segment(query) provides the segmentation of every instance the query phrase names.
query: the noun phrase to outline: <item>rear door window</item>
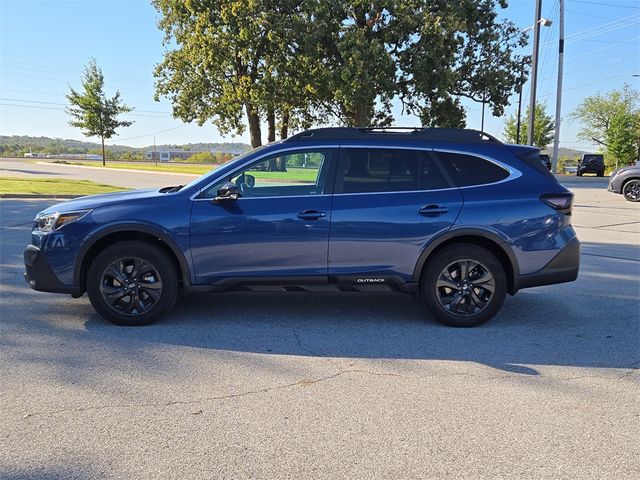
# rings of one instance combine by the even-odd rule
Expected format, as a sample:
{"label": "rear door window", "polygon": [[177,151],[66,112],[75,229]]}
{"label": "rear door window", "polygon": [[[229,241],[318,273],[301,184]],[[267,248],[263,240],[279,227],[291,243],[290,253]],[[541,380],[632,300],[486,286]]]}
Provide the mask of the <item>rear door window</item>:
{"label": "rear door window", "polygon": [[442,174],[427,153],[415,150],[397,149],[353,149],[347,148],[345,151],[342,172],[343,185],[342,193],[351,193],[394,192],[445,188],[449,187]]}
{"label": "rear door window", "polygon": [[472,155],[446,152],[436,152],[437,156],[457,186],[461,187],[494,183],[503,180],[509,176],[509,172],[505,169],[490,161]]}

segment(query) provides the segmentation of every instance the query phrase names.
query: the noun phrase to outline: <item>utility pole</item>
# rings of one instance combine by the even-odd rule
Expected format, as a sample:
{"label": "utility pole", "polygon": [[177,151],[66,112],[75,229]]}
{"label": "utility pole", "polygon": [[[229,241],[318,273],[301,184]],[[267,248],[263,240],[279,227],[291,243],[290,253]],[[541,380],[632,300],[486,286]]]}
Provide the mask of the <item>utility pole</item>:
{"label": "utility pole", "polygon": [[481,131],[484,132],[484,128],[485,112],[485,95],[483,92],[482,109],[481,127]]}
{"label": "utility pole", "polygon": [[563,66],[564,44],[564,0],[559,0],[559,40],[558,63],[557,93],[556,98],[555,126],[554,139],[554,146],[552,164],[552,172],[555,176],[557,173],[558,157],[560,130],[561,118],[562,83],[563,81]]}
{"label": "utility pole", "polygon": [[527,141],[527,145],[532,145],[534,136],[535,108],[536,100],[537,73],[539,52],[540,30],[542,0],[536,0],[534,31],[534,42],[531,75],[531,91],[529,109],[529,117]]}
{"label": "utility pole", "polygon": [[155,134],[153,135],[154,149],[154,158],[155,166],[157,166],[157,161],[158,157],[157,153],[156,142]]}
{"label": "utility pole", "polygon": [[521,63],[521,68],[519,84],[518,107],[517,118],[516,144],[520,144],[521,119],[522,94],[523,87],[524,65],[524,58]]}

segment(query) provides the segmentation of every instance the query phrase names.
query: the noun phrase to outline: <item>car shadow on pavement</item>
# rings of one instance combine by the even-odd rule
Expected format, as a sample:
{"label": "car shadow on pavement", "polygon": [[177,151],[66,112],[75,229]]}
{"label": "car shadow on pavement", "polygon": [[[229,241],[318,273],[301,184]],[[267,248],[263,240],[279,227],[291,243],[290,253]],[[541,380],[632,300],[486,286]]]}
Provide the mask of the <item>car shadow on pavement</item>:
{"label": "car shadow on pavement", "polygon": [[[43,364],[58,369],[61,375],[82,377],[80,368],[91,362],[101,369],[131,368],[131,363],[160,372],[169,366],[157,361],[155,352],[168,346],[189,347],[209,350],[272,355],[383,359],[444,360],[473,362],[524,375],[538,375],[537,365],[606,368],[632,368],[640,362],[640,262],[636,260],[638,246],[626,244],[584,243],[580,278],[573,283],[523,290],[514,297],[508,297],[501,312],[489,323],[473,329],[454,329],[437,324],[420,304],[403,294],[220,293],[183,296],[172,311],[159,322],[145,327],[129,328],[114,326],[95,314],[86,297],[72,301],[68,296],[35,292],[28,289],[23,280],[22,250],[28,241],[28,226],[2,229],[0,310],[2,314],[0,344],[15,350],[16,360]],[[29,218],[43,203],[3,204],[5,213],[17,209],[25,211],[18,218]],[[46,339],[46,344],[72,345],[59,351],[42,350],[39,344],[24,339],[37,337]],[[107,358],[99,353],[119,352]]]}
{"label": "car shadow on pavement", "polygon": [[[183,296],[173,311],[159,323],[148,327],[124,329],[112,326],[95,314],[86,322],[87,329],[98,335],[118,337],[123,334],[144,342],[253,353],[330,357],[471,361],[514,373],[536,375],[539,371],[527,365],[552,365],[606,368],[631,368],[639,362],[640,314],[639,262],[606,257],[607,245],[586,243],[585,247],[592,251],[602,250],[602,256],[584,259],[580,279],[574,283],[523,290],[514,297],[508,297],[501,312],[489,323],[473,329],[456,329],[442,326],[429,317],[422,305],[401,294],[222,293]],[[626,251],[629,259],[638,246],[616,244],[616,253]]]}

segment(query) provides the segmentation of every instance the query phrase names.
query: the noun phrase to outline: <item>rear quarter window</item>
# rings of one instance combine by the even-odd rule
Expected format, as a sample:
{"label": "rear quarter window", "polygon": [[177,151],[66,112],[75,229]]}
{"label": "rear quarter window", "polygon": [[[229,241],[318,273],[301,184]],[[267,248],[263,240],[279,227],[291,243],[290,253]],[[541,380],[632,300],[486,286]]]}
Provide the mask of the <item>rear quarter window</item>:
{"label": "rear quarter window", "polygon": [[494,183],[503,180],[509,176],[509,172],[503,168],[485,159],[472,155],[444,152],[436,152],[438,157],[454,182],[458,187],[478,185]]}

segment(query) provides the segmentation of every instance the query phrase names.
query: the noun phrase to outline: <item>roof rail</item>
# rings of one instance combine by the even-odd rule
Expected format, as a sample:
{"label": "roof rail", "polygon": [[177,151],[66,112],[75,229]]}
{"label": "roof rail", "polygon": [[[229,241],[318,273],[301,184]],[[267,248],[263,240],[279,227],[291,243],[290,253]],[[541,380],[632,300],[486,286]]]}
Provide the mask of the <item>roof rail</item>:
{"label": "roof rail", "polygon": [[406,127],[327,127],[304,131],[290,137],[284,142],[311,140],[331,140],[364,139],[378,138],[393,139],[458,142],[471,143],[503,143],[488,133],[477,130],[469,129],[441,128]]}

